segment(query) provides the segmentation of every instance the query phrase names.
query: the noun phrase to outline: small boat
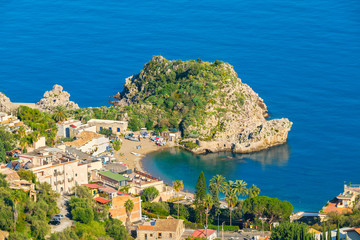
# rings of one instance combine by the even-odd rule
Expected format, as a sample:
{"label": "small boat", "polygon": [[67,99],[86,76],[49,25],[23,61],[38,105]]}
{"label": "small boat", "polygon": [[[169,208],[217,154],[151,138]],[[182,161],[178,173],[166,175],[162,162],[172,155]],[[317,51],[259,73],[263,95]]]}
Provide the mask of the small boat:
{"label": "small boat", "polygon": [[130,153],[137,156],[141,156],[143,155],[138,153],[132,152]]}

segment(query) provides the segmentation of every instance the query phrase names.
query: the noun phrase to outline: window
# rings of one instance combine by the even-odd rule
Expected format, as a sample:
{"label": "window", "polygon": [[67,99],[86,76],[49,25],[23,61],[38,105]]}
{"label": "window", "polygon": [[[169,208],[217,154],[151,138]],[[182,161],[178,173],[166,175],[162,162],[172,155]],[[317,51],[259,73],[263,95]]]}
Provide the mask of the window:
{"label": "window", "polygon": [[153,237],[153,234],[150,234],[150,237]]}
{"label": "window", "polygon": [[111,126],[110,128],[109,126],[109,130],[112,130]]}
{"label": "window", "polygon": [[103,127],[100,127],[100,131],[103,130]]}
{"label": "window", "polygon": [[161,239],[162,237],[162,233],[158,233],[158,238]]}
{"label": "window", "polygon": [[147,240],[147,234],[145,234],[145,240]]}
{"label": "window", "polygon": [[172,238],[173,237],[172,233],[169,233],[169,237]]}
{"label": "window", "polygon": [[117,132],[120,132],[120,128],[117,128]]}

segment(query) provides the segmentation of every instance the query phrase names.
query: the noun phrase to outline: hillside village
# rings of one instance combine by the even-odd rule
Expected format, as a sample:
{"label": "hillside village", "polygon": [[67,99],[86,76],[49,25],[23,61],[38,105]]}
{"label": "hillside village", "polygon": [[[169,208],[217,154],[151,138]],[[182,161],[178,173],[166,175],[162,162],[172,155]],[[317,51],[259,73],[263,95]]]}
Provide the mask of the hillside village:
{"label": "hillside village", "polygon": [[[20,105],[16,110],[4,107],[0,115],[1,142],[0,147],[0,176],[5,182],[0,181],[0,185],[9,195],[3,195],[4,203],[0,204],[0,211],[8,210],[14,224],[8,225],[0,221],[0,239],[137,239],[141,240],[168,239],[283,239],[281,232],[290,231],[294,234],[300,234],[298,239],[325,239],[360,239],[360,186],[352,184],[344,185],[344,192],[328,203],[317,213],[299,212],[294,214],[292,206],[289,202],[258,195],[261,190],[254,185],[249,188],[244,180],[228,181],[222,176],[217,175],[212,178],[208,187],[204,175],[200,174],[195,193],[184,192],[181,179],[170,184],[143,171],[140,160],[146,153],[167,147],[177,146],[182,137],[178,129],[168,128],[158,130],[143,128],[135,130],[126,118],[118,120],[78,117],[74,111],[81,111],[75,103],[67,104],[67,108],[63,108],[63,103],[69,100],[67,95],[56,106],[53,101],[43,100],[33,108]],[[51,195],[47,204],[56,204],[51,208],[44,209],[46,218],[40,222],[31,219],[37,210],[28,210],[27,204],[43,204],[45,192]],[[52,89],[61,95],[62,89],[57,85]],[[54,97],[53,93],[46,92],[46,98]],[[220,192],[226,196],[224,200],[219,199]],[[23,229],[21,234],[17,229]]]}

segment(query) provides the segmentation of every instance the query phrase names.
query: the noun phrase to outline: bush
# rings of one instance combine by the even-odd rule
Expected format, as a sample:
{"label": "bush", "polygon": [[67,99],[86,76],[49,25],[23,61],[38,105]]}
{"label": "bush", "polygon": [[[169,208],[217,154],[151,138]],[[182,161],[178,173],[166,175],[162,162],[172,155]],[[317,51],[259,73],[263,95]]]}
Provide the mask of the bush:
{"label": "bush", "polygon": [[144,189],[142,195],[144,195],[147,201],[151,202],[152,201],[158,196],[159,196],[159,191],[154,187],[149,187]]}
{"label": "bush", "polygon": [[191,141],[180,141],[179,144],[182,145],[187,148],[192,149],[198,148],[199,146],[195,143]]}

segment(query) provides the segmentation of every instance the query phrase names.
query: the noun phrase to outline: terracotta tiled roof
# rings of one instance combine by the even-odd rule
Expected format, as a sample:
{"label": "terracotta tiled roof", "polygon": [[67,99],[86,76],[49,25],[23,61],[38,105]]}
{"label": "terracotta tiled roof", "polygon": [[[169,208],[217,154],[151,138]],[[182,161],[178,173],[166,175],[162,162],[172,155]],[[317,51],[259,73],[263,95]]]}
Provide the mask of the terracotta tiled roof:
{"label": "terracotta tiled roof", "polygon": [[164,231],[175,232],[179,224],[182,224],[183,220],[177,219],[157,219],[157,220],[154,227],[154,231]]}
{"label": "terracotta tiled roof", "polygon": [[352,213],[352,212],[351,208],[345,207],[337,207],[337,203],[331,202],[323,209],[324,214],[325,213],[334,212],[336,212],[340,214],[348,213]]}
{"label": "terracotta tiled roof", "polygon": [[82,146],[94,138],[101,137],[102,135],[92,132],[87,131],[83,131],[83,132],[76,136],[78,138],[74,141],[70,142],[65,142],[64,144],[69,146],[78,147]]}
{"label": "terracotta tiled roof", "polygon": [[355,228],[354,231],[358,233],[360,236],[360,228]]}
{"label": "terracotta tiled roof", "polygon": [[104,187],[97,184],[84,184],[82,185],[86,186],[91,189],[95,189],[104,188]]}
{"label": "terracotta tiled roof", "polygon": [[102,187],[100,188],[99,188],[102,192],[111,193],[117,192],[117,190],[111,187]]}
{"label": "terracotta tiled roof", "polygon": [[17,172],[11,169],[7,168],[1,168],[0,171],[1,174],[7,175],[5,179],[8,181],[19,180],[20,180],[20,176],[17,173]]}
{"label": "terracotta tiled roof", "polygon": [[148,225],[142,225],[138,226],[138,229],[136,230],[149,230],[147,231],[152,230],[154,229],[154,226]]}
{"label": "terracotta tiled roof", "polygon": [[192,235],[194,237],[207,237],[209,236],[215,232],[216,232],[216,231],[212,229],[207,229],[205,232],[205,229],[197,229],[197,231],[196,229]]}
{"label": "terracotta tiled roof", "polygon": [[104,204],[112,201],[109,200],[101,197],[96,197],[98,198],[93,199],[100,203]]}

